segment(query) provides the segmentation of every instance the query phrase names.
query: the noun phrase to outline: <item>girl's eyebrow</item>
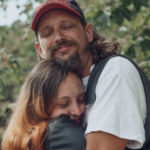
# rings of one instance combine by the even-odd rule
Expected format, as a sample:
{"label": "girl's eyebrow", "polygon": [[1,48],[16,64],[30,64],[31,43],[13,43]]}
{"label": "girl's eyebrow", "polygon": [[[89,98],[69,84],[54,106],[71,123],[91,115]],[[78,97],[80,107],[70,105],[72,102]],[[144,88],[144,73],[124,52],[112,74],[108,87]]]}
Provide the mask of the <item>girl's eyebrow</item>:
{"label": "girl's eyebrow", "polygon": [[62,97],[58,98],[58,100],[65,99],[69,99],[71,97],[67,96]]}
{"label": "girl's eyebrow", "polygon": [[[63,96],[57,99],[59,100],[66,99],[70,99],[70,97],[68,96]],[[85,92],[81,93],[77,96],[79,97],[80,96],[85,96]]]}

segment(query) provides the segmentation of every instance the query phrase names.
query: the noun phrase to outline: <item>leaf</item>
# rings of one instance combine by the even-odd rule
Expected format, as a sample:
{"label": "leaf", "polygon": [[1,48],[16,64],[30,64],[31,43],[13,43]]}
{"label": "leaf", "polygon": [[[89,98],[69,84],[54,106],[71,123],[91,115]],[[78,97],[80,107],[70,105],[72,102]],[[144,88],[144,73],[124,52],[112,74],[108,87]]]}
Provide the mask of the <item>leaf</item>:
{"label": "leaf", "polygon": [[120,25],[120,27],[123,23],[124,18],[121,12],[119,12],[118,17],[118,25]]}
{"label": "leaf", "polygon": [[145,29],[142,34],[142,36],[146,36],[150,37],[150,29]]}
{"label": "leaf", "polygon": [[133,0],[121,0],[123,4],[123,5],[128,6],[132,4],[133,2]]}
{"label": "leaf", "polygon": [[141,8],[142,5],[141,4],[140,0],[134,0],[134,5],[137,11],[139,12]]}
{"label": "leaf", "polygon": [[104,13],[102,14],[98,17],[98,21],[102,26],[106,26],[107,24],[107,15]]}
{"label": "leaf", "polygon": [[20,66],[19,64],[18,61],[10,61],[10,63],[11,67],[15,70],[17,67],[19,70]]}
{"label": "leaf", "polygon": [[140,0],[141,5],[147,7],[149,7],[148,0]]}
{"label": "leaf", "polygon": [[133,58],[132,59],[136,57],[136,55],[134,45],[131,45],[127,50],[125,53],[125,55],[129,57],[129,58]]}
{"label": "leaf", "polygon": [[1,95],[0,96],[0,101],[5,99],[5,96]]}
{"label": "leaf", "polygon": [[142,50],[145,51],[149,51],[150,49],[150,40],[147,39],[141,42]]}
{"label": "leaf", "polygon": [[0,126],[1,128],[4,124],[4,117],[2,116],[0,116]]}
{"label": "leaf", "polygon": [[120,6],[119,8],[122,13],[124,17],[130,21],[131,21],[131,15],[132,15],[130,11],[124,6]]}
{"label": "leaf", "polygon": [[122,13],[123,12],[119,10],[121,9],[117,8],[112,12],[111,19],[114,19],[112,20],[120,26],[123,24],[124,17]]}
{"label": "leaf", "polygon": [[18,5],[15,7],[20,8],[20,6]]}
{"label": "leaf", "polygon": [[27,11],[29,10],[25,9],[23,11],[19,13],[19,15],[26,14],[29,12]]}
{"label": "leaf", "polygon": [[93,18],[96,19],[102,14],[103,14],[103,11],[99,9],[100,10],[95,11],[93,14]]}
{"label": "leaf", "polygon": [[9,62],[11,66],[14,64],[16,64],[18,68],[20,68],[19,59],[20,58],[14,57],[10,57]]}

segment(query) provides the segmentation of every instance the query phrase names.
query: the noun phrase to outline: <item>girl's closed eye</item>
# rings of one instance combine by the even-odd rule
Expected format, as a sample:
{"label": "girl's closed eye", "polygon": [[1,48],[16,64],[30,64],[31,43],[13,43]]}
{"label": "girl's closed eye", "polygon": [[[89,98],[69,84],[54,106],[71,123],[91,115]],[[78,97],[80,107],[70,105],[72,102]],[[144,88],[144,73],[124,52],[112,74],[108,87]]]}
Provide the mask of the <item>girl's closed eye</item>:
{"label": "girl's closed eye", "polygon": [[64,104],[59,104],[59,106],[63,107],[67,107],[68,105],[68,103],[62,103]]}
{"label": "girl's closed eye", "polygon": [[83,100],[78,100],[78,103],[83,104],[81,103],[85,103],[85,99],[81,99]]}

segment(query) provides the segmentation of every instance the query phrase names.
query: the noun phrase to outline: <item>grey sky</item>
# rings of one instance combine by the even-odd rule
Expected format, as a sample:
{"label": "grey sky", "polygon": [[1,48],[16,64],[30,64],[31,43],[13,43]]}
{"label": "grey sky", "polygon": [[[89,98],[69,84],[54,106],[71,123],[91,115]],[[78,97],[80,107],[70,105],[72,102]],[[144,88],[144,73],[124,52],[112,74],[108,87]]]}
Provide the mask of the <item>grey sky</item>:
{"label": "grey sky", "polygon": [[[25,3],[26,5],[27,0],[21,0],[17,1],[15,0],[11,0],[9,1],[8,2],[8,6],[6,11],[4,11],[1,7],[0,10],[0,26],[6,25],[10,26],[13,22],[19,19],[22,21],[26,21],[26,17],[23,13],[23,15],[19,15],[20,12],[24,9],[23,6]],[[38,6],[39,4],[34,2],[34,0],[32,0],[35,4],[34,3],[34,8]],[[20,7],[19,9],[16,7],[17,3]]]}

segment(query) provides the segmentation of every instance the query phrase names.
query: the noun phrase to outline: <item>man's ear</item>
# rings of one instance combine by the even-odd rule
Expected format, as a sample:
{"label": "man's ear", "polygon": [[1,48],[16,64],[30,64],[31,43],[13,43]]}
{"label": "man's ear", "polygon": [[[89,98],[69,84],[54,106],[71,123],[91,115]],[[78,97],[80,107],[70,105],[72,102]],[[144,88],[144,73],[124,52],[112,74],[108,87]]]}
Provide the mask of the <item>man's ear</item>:
{"label": "man's ear", "polygon": [[38,42],[35,42],[35,48],[40,56],[40,57],[44,59],[44,55],[40,45]]}
{"label": "man's ear", "polygon": [[88,41],[90,44],[93,40],[93,28],[91,24],[89,23],[87,23],[85,27],[85,29]]}

